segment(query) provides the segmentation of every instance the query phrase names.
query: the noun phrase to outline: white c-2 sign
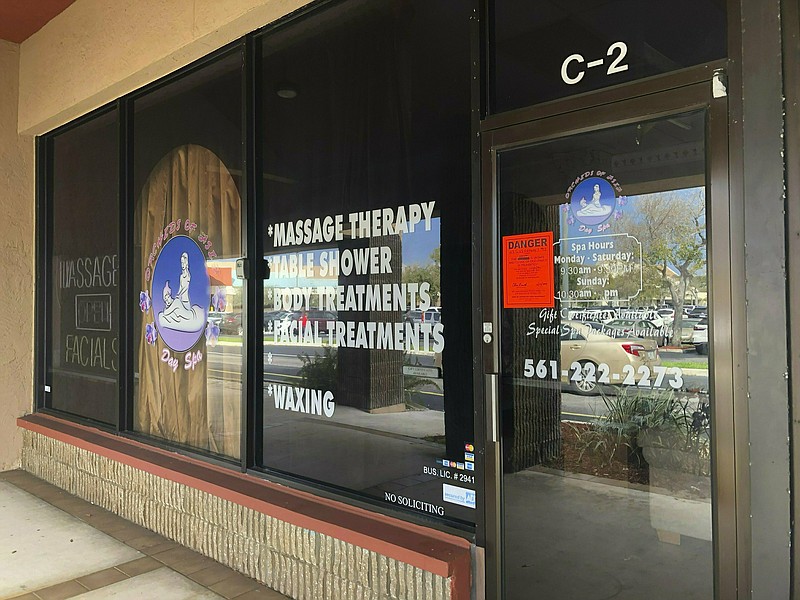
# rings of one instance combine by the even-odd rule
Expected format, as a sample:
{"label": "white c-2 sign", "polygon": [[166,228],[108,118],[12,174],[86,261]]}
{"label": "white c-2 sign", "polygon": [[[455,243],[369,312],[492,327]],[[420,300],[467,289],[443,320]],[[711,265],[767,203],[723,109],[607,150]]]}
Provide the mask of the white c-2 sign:
{"label": "white c-2 sign", "polygon": [[[607,50],[606,57],[612,57],[616,52],[616,56],[612,61],[607,70],[606,74],[611,75],[618,72],[626,71],[628,68],[628,64],[621,64],[627,53],[627,45],[622,41],[611,44]],[[580,54],[575,53],[567,57],[563,62],[561,68],[561,76],[563,81],[570,85],[576,84],[582,80],[585,74],[586,70],[582,68],[573,76],[569,76],[569,70],[571,63],[576,62],[579,66],[585,62],[584,57]],[[602,58],[586,63],[586,68],[591,68],[601,66],[606,60]]]}

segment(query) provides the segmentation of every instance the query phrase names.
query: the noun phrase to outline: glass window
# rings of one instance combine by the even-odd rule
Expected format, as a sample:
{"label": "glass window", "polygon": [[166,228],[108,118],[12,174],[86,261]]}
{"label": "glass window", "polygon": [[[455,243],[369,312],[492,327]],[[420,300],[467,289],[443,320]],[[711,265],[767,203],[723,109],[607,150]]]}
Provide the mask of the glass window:
{"label": "glass window", "polygon": [[48,350],[46,381],[46,406],[109,424],[116,424],[119,399],[117,384],[118,326],[117,321],[119,292],[118,263],[118,111],[112,110],[50,138],[49,166],[52,184],[48,202],[50,226],[49,239],[49,258],[52,269],[49,290],[47,324],[50,342]]}
{"label": "glass window", "polygon": [[476,505],[472,391],[470,164],[470,3],[433,3],[422,1],[352,1],[262,39],[261,95],[263,160],[263,245],[272,276],[264,282],[264,467],[336,486],[418,514],[474,522]]}
{"label": "glass window", "polygon": [[704,316],[709,302],[707,247],[706,113],[694,112],[568,136],[498,151],[498,190],[503,261],[501,288],[505,291],[501,321],[503,467],[502,496],[504,580],[508,600],[537,597],[594,599],[629,596],[644,598],[713,598],[712,419],[715,402],[709,375],[709,340],[706,322],[691,317],[699,306]]}
{"label": "glass window", "polygon": [[236,276],[235,259],[242,256],[241,214],[242,130],[242,54],[238,51],[134,100],[134,187],[135,199],[133,273],[136,297],[134,324],[134,428],[139,432],[235,459],[240,453],[243,345],[242,316],[244,282]]}
{"label": "glass window", "polygon": [[726,5],[716,0],[674,0],[667,2],[648,0],[590,0],[581,2],[554,0],[532,2],[528,0],[496,0],[493,5],[490,60],[492,112],[501,112],[665,73],[726,57]]}

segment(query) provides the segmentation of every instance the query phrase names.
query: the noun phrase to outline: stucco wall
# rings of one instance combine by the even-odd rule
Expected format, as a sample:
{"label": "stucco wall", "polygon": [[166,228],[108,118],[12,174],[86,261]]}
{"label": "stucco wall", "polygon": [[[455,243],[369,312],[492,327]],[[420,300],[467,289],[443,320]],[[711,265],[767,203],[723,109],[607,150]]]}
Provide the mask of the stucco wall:
{"label": "stucco wall", "polygon": [[19,107],[19,131],[29,134],[41,134],[181,67],[240,37],[289,13],[306,4],[308,0],[132,0],[126,3],[115,0],[78,0],[21,45]]}
{"label": "stucco wall", "polygon": [[34,143],[32,138],[17,135],[17,99],[20,46],[0,40],[0,246],[3,258],[0,262],[0,273],[2,308],[0,312],[0,330],[2,334],[2,347],[0,351],[0,471],[19,466],[22,436],[16,425],[16,418],[30,411],[32,404],[33,355],[32,351],[34,234],[33,226],[34,206],[33,165]]}

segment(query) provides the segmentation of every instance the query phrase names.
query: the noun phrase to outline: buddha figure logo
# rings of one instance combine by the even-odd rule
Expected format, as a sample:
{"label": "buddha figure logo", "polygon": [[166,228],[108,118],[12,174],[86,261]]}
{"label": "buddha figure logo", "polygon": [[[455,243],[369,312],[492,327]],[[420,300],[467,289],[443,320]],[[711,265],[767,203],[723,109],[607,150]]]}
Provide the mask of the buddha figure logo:
{"label": "buddha figure logo", "polygon": [[579,183],[571,193],[570,204],[574,217],[580,222],[588,226],[600,225],[612,215],[616,206],[616,200],[614,188],[608,180],[598,177],[588,177]]}
{"label": "buddha figure logo", "polygon": [[183,352],[193,347],[203,334],[206,327],[208,315],[208,300],[210,296],[210,283],[202,250],[193,239],[183,235],[178,235],[169,240],[163,247],[156,262],[153,273],[150,301],[152,305],[155,325],[164,344],[176,352]]}

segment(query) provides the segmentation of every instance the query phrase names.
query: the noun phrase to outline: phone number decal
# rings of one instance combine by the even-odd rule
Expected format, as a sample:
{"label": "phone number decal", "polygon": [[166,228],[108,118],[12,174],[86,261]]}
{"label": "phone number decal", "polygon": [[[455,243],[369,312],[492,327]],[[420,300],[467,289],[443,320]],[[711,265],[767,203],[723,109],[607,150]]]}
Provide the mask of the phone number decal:
{"label": "phone number decal", "polygon": [[670,367],[641,365],[637,367],[628,364],[622,366],[621,373],[612,373],[609,365],[602,363],[596,365],[591,362],[572,362],[568,369],[563,369],[559,372],[557,360],[543,360],[525,359],[523,373],[524,377],[542,380],[564,380],[577,383],[582,382],[603,384],[636,386],[646,388],[661,388],[665,383],[674,389],[681,389],[684,383],[682,370],[678,367]]}

